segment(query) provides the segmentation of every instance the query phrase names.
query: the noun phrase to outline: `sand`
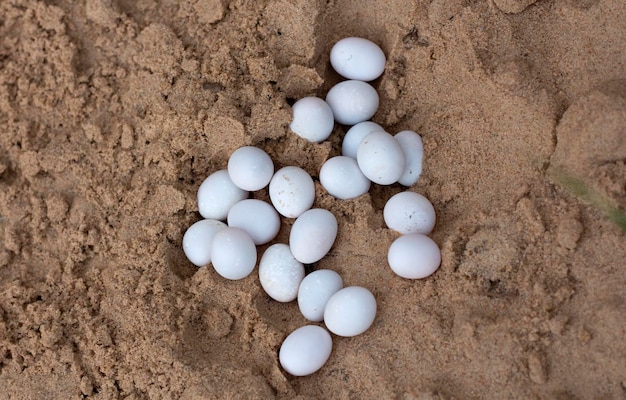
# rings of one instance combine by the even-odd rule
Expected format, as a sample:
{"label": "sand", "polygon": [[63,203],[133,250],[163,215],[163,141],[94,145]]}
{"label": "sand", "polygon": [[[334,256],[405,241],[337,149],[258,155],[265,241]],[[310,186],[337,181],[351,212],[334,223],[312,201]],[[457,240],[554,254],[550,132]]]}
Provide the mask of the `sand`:
{"label": "sand", "polygon": [[[626,208],[626,2],[619,0],[386,1],[239,1],[4,0],[0,10],[0,397],[14,399],[124,398],[129,399],[498,399],[626,399],[626,236],[617,222]],[[317,184],[316,206],[330,209],[339,220],[339,236],[330,254],[313,267],[339,271],[347,285],[367,286],[378,299],[378,315],[369,332],[353,338],[336,338],[329,362],[313,376],[295,378],[281,370],[276,354],[284,337],[306,323],[295,303],[279,304],[263,293],[256,275],[234,282],[221,279],[210,266],[197,269],[184,256],[180,244],[185,229],[199,219],[195,197],[199,184],[212,172],[225,167],[229,154],[243,144],[265,148],[278,166],[299,165],[316,177],[323,161],[338,153],[346,127],[337,125],[329,142],[311,145],[289,131],[290,104],[307,95],[323,96],[341,78],[329,67],[328,54],[334,41],[354,34],[377,42],[389,58],[384,76],[374,82],[382,101],[374,120],[393,133],[410,128],[422,134],[425,150],[424,173],[412,189],[432,200],[439,219],[432,236],[442,249],[442,267],[430,278],[413,282],[396,277],[386,264],[386,250],[397,234],[385,228],[381,212],[387,199],[405,188],[377,186],[357,200],[335,200]],[[284,218],[277,242],[286,241],[292,221]],[[267,200],[266,190],[253,195]]]}

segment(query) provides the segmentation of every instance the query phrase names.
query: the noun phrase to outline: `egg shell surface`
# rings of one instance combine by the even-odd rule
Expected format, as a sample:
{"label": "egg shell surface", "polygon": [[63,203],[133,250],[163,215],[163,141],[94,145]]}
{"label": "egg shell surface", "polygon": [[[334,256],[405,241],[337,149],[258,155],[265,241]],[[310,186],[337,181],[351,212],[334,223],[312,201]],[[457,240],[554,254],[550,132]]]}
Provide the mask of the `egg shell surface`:
{"label": "egg shell surface", "polygon": [[290,302],[297,298],[299,286],[305,275],[305,270],[303,264],[295,259],[291,253],[289,246],[281,243],[277,243],[267,248],[260,260],[259,267],[259,276],[261,285],[267,294],[276,301],[283,302]]}
{"label": "egg shell surface", "polygon": [[330,60],[331,64],[337,73],[348,79],[367,81],[371,81],[379,77],[384,71],[386,60],[385,54],[380,47],[368,39],[356,37],[348,37],[338,41],[332,48],[330,54]]}
{"label": "egg shell surface", "polygon": [[334,126],[334,118],[333,113],[329,105],[323,99],[315,97],[306,97],[296,101],[292,107],[293,117],[290,126],[291,130],[301,137],[311,142],[318,143],[327,139],[330,135]]}
{"label": "egg shell surface", "polygon": [[339,83],[332,87],[327,94],[326,101],[330,107],[333,113],[336,122],[346,125],[353,125],[370,119],[377,111],[379,104],[379,98],[378,94],[374,88],[366,82],[355,80],[347,80]]}
{"label": "egg shell surface", "polygon": [[183,250],[186,256],[190,262],[199,267],[207,265],[211,262],[211,253],[212,241],[215,234],[228,226],[219,220],[205,219],[196,222],[188,228],[184,235],[182,240]]}
{"label": "egg shell surface", "polygon": [[269,185],[269,193],[272,204],[279,213],[288,218],[295,218],[301,215],[305,211],[311,208],[314,202],[315,194],[315,185],[310,175],[301,168],[293,166],[288,166],[282,168],[275,173]]}
{"label": "egg shell surface", "polygon": [[403,234],[408,234],[417,233],[428,234],[433,230],[436,220],[435,210],[431,202],[424,196],[414,192],[406,191],[398,193],[390,198],[385,205],[383,212],[383,216],[386,224],[389,228]]}
{"label": "egg shell surface", "polygon": [[297,329],[287,336],[283,342],[279,351],[279,361],[284,370],[292,375],[297,376],[304,376],[312,374],[322,368],[330,356],[332,349],[332,339],[330,335],[324,328],[314,325],[307,325]]}
{"label": "egg shell surface", "polygon": [[299,261],[305,264],[317,262],[325,256],[331,248],[337,236],[338,226],[336,218],[330,211],[323,209],[316,208],[306,211],[296,219],[291,229],[289,242],[292,254]]}
{"label": "egg shell surface", "polygon": [[227,170],[220,170],[213,173],[206,178],[199,187],[197,196],[199,213],[207,219],[225,220],[231,207],[238,202],[248,197],[248,191],[243,190],[235,185],[230,178]]}
{"label": "egg shell surface", "polygon": [[441,254],[438,246],[430,237],[417,233],[401,236],[392,243],[388,251],[388,262],[392,270],[401,277],[408,279],[421,279],[430,276],[439,268],[441,261]]}
{"label": "egg shell surface", "polygon": [[402,175],[405,169],[405,162],[404,153],[399,143],[393,136],[386,132],[376,131],[367,135],[360,143],[357,152],[357,161],[361,170],[366,177],[373,182],[382,185],[387,185],[395,183]]}
{"label": "egg shell surface", "polygon": [[268,154],[262,149],[252,146],[243,146],[234,151],[230,157],[228,163],[228,174],[234,184],[241,189],[248,191],[254,191],[259,190],[268,185],[274,173],[274,167],[273,162]]}
{"label": "egg shell surface", "polygon": [[397,133],[394,137],[400,144],[405,157],[405,169],[398,181],[401,184],[405,186],[411,186],[417,182],[422,172],[423,152],[423,143],[421,137],[414,131],[405,130]]}
{"label": "egg shell surface", "polygon": [[343,156],[337,156],[329,159],[324,163],[320,171],[319,179],[323,187],[333,196],[339,199],[350,199],[358,197],[368,192],[371,184],[370,180],[365,177],[361,171],[355,159]]}
{"label": "egg shell surface", "polygon": [[319,322],[324,319],[324,310],[329,298],[335,293],[343,287],[343,283],[342,279],[338,273],[334,271],[326,269],[320,269],[312,272],[304,278],[300,284],[297,297],[300,311],[305,318],[312,321]]}
{"label": "egg shell surface", "polygon": [[328,329],[333,333],[340,336],[349,337],[358,335],[366,331],[372,324],[375,318],[377,309],[376,301],[373,295],[368,289],[358,286],[350,286],[340,290],[331,296],[326,305],[324,313],[324,321]]}
{"label": "egg shell surface", "polygon": [[384,131],[384,129],[377,123],[370,121],[363,121],[351,127],[346,133],[342,142],[342,155],[356,159],[357,155],[358,147],[365,136],[374,131]]}
{"label": "egg shell surface", "polygon": [[248,233],[256,245],[266,244],[275,238],[280,229],[280,218],[274,207],[268,203],[264,201],[256,199],[244,199],[233,206],[230,210],[227,218],[228,226],[242,229]]}
{"label": "egg shell surface", "polygon": [[250,237],[244,230],[237,228],[227,227],[218,232],[214,235],[211,250],[212,264],[217,273],[226,279],[237,280],[247,277],[253,270],[256,264],[257,258],[256,246]]}

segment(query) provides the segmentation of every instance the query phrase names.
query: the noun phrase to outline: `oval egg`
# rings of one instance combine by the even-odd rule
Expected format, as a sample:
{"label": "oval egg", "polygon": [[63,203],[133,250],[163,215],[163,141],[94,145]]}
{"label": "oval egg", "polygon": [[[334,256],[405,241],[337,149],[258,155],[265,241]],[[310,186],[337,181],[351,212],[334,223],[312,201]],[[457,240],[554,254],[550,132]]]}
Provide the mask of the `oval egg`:
{"label": "oval egg", "polygon": [[279,231],[280,227],[280,218],[274,207],[268,203],[264,201],[256,199],[245,199],[235,204],[229,211],[227,219],[228,226],[242,229],[248,233],[256,245],[266,244],[275,238]]}
{"label": "oval egg", "polygon": [[317,262],[325,256],[331,248],[337,235],[338,227],[337,221],[334,215],[328,210],[316,208],[308,210],[298,217],[291,228],[289,243],[292,254],[299,261],[305,264]]}
{"label": "oval egg", "polygon": [[437,244],[430,238],[422,234],[418,233],[400,236],[392,243],[388,251],[388,262],[392,270],[398,275],[407,279],[419,279],[427,277],[434,273],[439,267],[441,263],[441,253]]}
{"label": "oval egg", "polygon": [[324,328],[313,325],[308,325],[297,329],[287,336],[283,342],[279,351],[279,360],[282,367],[290,374],[296,376],[304,376],[309,375],[319,370],[327,361],[330,356],[332,349],[332,339],[330,335]]}
{"label": "oval egg", "polygon": [[322,185],[331,195],[339,199],[350,199],[358,197],[368,192],[371,182],[364,176],[355,159],[343,156],[337,156],[327,160],[323,165],[320,171],[319,178]]}
{"label": "oval egg", "polygon": [[366,82],[355,80],[349,80],[340,82],[331,88],[327,94],[326,101],[330,107],[333,113],[335,121],[345,125],[353,125],[370,119],[377,111],[379,104],[379,98],[378,94],[374,88]]}
{"label": "oval egg", "polygon": [[303,264],[295,259],[292,254],[288,245],[280,243],[268,247],[261,258],[259,265],[259,276],[261,285],[267,294],[276,301],[283,302],[289,302],[293,300],[297,297],[300,284],[305,275],[305,270]]}
{"label": "oval egg", "polygon": [[315,196],[315,185],[310,175],[301,168],[293,166],[287,166],[277,171],[270,182],[269,189],[269,194],[272,204],[279,213],[284,216],[290,218],[295,218],[301,215],[305,211],[311,208],[313,204]]}
{"label": "oval egg", "polygon": [[384,71],[386,60],[385,54],[378,45],[371,41],[363,38],[355,37],[349,37],[339,40],[332,48],[330,54],[330,60],[331,64],[337,73],[348,79],[352,79],[364,81],[371,81],[379,77]]}
{"label": "oval egg", "polygon": [[391,135],[383,131],[376,131],[367,135],[361,142],[358,148],[357,155],[357,161],[361,170],[366,177],[373,182],[382,185],[388,185],[397,182],[404,172],[405,166],[405,160],[403,151],[398,141]]}
{"label": "oval egg", "polygon": [[323,99],[315,97],[306,97],[296,101],[292,107],[293,117],[290,126],[291,130],[301,137],[311,142],[318,143],[327,139],[330,135],[334,126],[334,118],[333,113],[330,107]]}
{"label": "oval egg", "polygon": [[321,269],[312,272],[304,278],[300,284],[297,297],[299,309],[304,317],[312,321],[318,322],[324,320],[324,309],[329,298],[335,293],[343,287],[343,283],[342,279],[338,273],[334,271],[325,269]]}
{"label": "oval egg", "polygon": [[238,202],[248,197],[249,193],[235,185],[230,178],[227,170],[220,170],[211,174],[203,181],[198,190],[197,197],[199,213],[207,219],[225,220],[231,207]]}

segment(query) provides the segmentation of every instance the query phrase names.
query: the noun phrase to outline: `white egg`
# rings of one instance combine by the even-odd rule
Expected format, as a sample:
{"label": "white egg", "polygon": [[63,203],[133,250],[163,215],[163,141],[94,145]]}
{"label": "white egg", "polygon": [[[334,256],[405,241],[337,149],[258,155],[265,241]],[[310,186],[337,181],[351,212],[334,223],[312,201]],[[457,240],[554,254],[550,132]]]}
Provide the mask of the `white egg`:
{"label": "white egg", "polygon": [[289,128],[301,137],[311,142],[318,143],[327,139],[330,135],[334,126],[334,118],[333,113],[329,105],[322,99],[315,97],[306,97],[299,100],[292,106],[293,118]]}
{"label": "white egg", "polygon": [[405,166],[405,160],[403,151],[398,141],[391,135],[386,132],[380,131],[376,131],[367,135],[361,142],[358,148],[357,155],[357,162],[364,175],[370,180],[375,183],[383,185],[388,185],[397,182],[404,172]]}
{"label": "white egg", "polygon": [[206,219],[210,219],[225,220],[231,207],[238,202],[248,197],[249,193],[241,189],[234,184],[230,178],[227,170],[220,170],[215,172],[205,179],[199,187],[197,196],[199,213]]}
{"label": "white egg", "polygon": [[398,275],[404,278],[411,279],[419,279],[427,277],[434,273],[439,268],[441,261],[441,254],[438,245],[429,237],[418,233],[400,236],[391,245],[388,252],[388,262],[392,270]]}
{"label": "white egg", "polygon": [[339,274],[334,271],[325,269],[321,269],[313,272],[306,276],[300,284],[297,297],[299,309],[304,317],[312,321],[319,322],[324,319],[324,309],[329,298],[335,293],[343,287],[343,281]]}
{"label": "white egg", "polygon": [[378,45],[367,39],[356,37],[347,37],[337,42],[332,48],[330,54],[330,60],[331,64],[337,73],[348,79],[352,79],[364,81],[371,81],[379,77],[384,71],[386,60],[385,54]]}
{"label": "white egg", "polygon": [[323,187],[333,196],[340,199],[352,199],[367,193],[370,187],[371,182],[362,173],[355,159],[343,156],[338,156],[329,159],[324,163],[320,171],[319,179]]}
{"label": "white egg", "polygon": [[417,182],[422,172],[423,148],[423,143],[421,137],[414,131],[405,130],[398,133],[394,136],[401,146],[404,154],[406,163],[404,172],[397,182],[405,186],[411,186]]}
{"label": "white egg", "polygon": [[182,243],[184,252],[189,261],[199,267],[207,265],[211,262],[211,248],[214,234],[227,227],[223,222],[216,220],[206,219],[198,221],[189,227],[183,236]]}
{"label": "white egg", "polygon": [[392,229],[403,234],[408,234],[417,233],[428,234],[433,230],[436,220],[435,210],[432,204],[427,198],[420,194],[408,191],[404,191],[392,196],[385,205],[383,212],[384,219],[387,226]]}
{"label": "white egg", "polygon": [[245,199],[234,205],[230,210],[227,218],[228,226],[242,229],[248,233],[256,245],[266,244],[275,238],[279,231],[280,227],[280,218],[274,207],[268,203],[257,199]]}
{"label": "white egg", "polygon": [[358,147],[365,136],[374,131],[384,131],[384,129],[378,124],[371,121],[364,121],[352,126],[346,133],[342,142],[342,155],[356,159]]}
{"label": "white egg", "polygon": [[274,165],[269,155],[263,150],[259,148],[251,146],[245,146],[239,148],[233,152],[228,162],[228,172],[229,176],[235,185],[244,190],[252,191],[260,190],[269,184],[274,172]]}
{"label": "white egg", "polygon": [[284,216],[290,218],[295,218],[301,215],[305,211],[311,208],[313,204],[315,196],[315,185],[310,175],[301,168],[293,166],[287,166],[277,171],[270,182],[269,189],[269,193],[272,204],[279,213]]}
{"label": "white egg", "polygon": [[332,339],[330,335],[324,328],[313,325],[308,325],[297,329],[287,336],[281,346],[279,353],[279,360],[283,368],[290,374],[296,376],[304,376],[309,375],[319,370],[327,361],[330,356],[332,349]]}
{"label": "white egg", "polygon": [[244,230],[237,228],[227,227],[218,232],[214,235],[211,250],[212,265],[218,274],[227,279],[234,280],[242,279],[248,276],[253,270],[256,264],[257,257],[256,246],[250,237]]}
{"label": "white egg", "polygon": [[336,121],[345,125],[353,125],[370,119],[376,113],[379,103],[379,97],[376,91],[372,86],[365,82],[356,80],[349,80],[340,82],[331,88],[327,95],[326,100],[332,111]]}
{"label": "white egg", "polygon": [[268,247],[261,258],[259,265],[259,276],[261,285],[267,294],[276,301],[283,302],[289,302],[297,298],[299,286],[305,275],[305,270],[303,264],[296,260],[291,253],[289,246],[285,244],[279,243]]}
{"label": "white egg", "polygon": [[340,336],[349,337],[358,335],[366,331],[372,324],[375,318],[377,309],[376,300],[370,291],[362,287],[356,286],[352,286],[341,289],[331,296],[326,305],[324,313],[324,321],[328,329],[333,333]]}
{"label": "white egg", "polygon": [[338,226],[335,216],[328,210],[316,208],[306,211],[296,219],[291,229],[289,242],[292,253],[297,260],[305,264],[317,262],[325,256],[331,248],[337,236]]}

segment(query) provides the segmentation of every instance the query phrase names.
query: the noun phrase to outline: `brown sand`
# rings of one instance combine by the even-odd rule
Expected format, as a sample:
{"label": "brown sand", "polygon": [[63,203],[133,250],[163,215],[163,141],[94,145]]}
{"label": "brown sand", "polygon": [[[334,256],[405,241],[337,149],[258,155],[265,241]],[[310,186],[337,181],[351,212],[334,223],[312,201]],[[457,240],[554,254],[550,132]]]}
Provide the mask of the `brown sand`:
{"label": "brown sand", "polygon": [[[177,1],[63,0],[5,0],[0,3],[0,309],[0,397],[22,399],[67,398],[299,399],[472,399],[503,398],[626,399],[626,237],[601,211],[626,209],[626,3],[622,0],[450,0],[370,2],[285,0],[279,1],[202,0]],[[344,129],[338,126],[330,141],[316,146],[299,139],[288,128],[292,100],[308,95],[322,96],[339,78],[329,66],[328,53],[335,40],[354,34],[378,42],[388,56],[387,72],[375,82],[382,104],[374,119],[392,132],[410,128],[422,134],[426,151],[423,177],[412,189],[431,198],[439,218],[432,236],[442,248],[443,264],[434,276],[417,282],[400,279],[386,266],[386,250],[396,234],[384,228],[382,206],[400,187],[376,187],[356,201],[337,201],[318,188],[317,205],[332,210],[341,225],[335,248],[316,267],[338,270],[346,284],[370,287],[379,301],[379,314],[370,331],[354,338],[335,338],[332,356],[323,369],[310,377],[294,378],[280,369],[276,354],[285,335],[306,323],[295,305],[271,302],[254,275],[236,283],[222,279],[209,267],[197,269],[186,260],[181,249],[181,234],[197,219],[196,188],[209,173],[224,167],[229,154],[242,144],[266,148],[278,166],[298,164],[314,175],[327,157],[338,154]],[[286,241],[291,221],[285,220],[278,241]]]}

